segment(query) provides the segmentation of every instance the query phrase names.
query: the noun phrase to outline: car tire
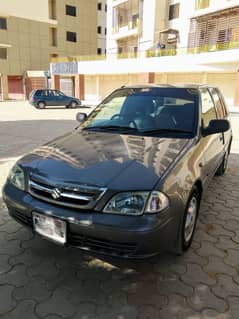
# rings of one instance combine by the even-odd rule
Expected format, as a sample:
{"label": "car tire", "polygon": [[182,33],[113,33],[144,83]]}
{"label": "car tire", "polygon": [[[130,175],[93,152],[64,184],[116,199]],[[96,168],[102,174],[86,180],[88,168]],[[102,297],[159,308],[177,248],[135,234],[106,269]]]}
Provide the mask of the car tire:
{"label": "car tire", "polygon": [[198,187],[194,187],[191,192],[188,200],[185,209],[181,231],[181,251],[183,252],[188,250],[191,245],[193,238],[196,226],[198,215],[200,204],[200,194],[197,188]]}
{"label": "car tire", "polygon": [[73,101],[70,102],[70,108],[75,108],[79,105],[78,104],[77,102],[73,100]]}
{"label": "car tire", "polygon": [[39,101],[37,104],[37,108],[42,109],[44,109],[46,107],[46,103],[43,101]]}

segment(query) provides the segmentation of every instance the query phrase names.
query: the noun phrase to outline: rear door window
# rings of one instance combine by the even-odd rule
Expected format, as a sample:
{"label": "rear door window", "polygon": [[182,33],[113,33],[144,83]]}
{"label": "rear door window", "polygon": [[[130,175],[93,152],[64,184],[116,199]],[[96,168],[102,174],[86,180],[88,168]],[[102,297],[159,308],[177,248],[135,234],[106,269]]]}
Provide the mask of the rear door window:
{"label": "rear door window", "polygon": [[209,90],[211,94],[216,108],[217,114],[219,119],[222,119],[226,117],[227,116],[227,112],[225,106],[224,104],[223,106],[223,102],[220,97],[216,89],[214,88],[210,88]]}
{"label": "rear door window", "polygon": [[209,89],[204,88],[200,90],[201,94],[201,100],[202,112],[202,116],[203,126],[206,127],[208,126],[210,121],[217,118],[216,110],[211,95],[208,90]]}

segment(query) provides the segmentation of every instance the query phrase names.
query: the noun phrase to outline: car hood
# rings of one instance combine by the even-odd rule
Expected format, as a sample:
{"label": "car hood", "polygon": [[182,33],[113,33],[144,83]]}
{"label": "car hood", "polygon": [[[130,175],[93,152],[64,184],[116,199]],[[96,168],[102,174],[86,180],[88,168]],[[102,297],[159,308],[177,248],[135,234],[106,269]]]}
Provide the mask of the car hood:
{"label": "car hood", "polygon": [[153,189],[154,186],[169,167],[171,163],[175,161],[187,144],[188,140],[184,139],[150,137],[109,133],[75,130],[48,143],[36,149],[30,154],[25,156],[20,162],[30,174],[36,175],[52,182],[68,184],[81,184],[102,187],[107,187],[112,189],[139,190]]}

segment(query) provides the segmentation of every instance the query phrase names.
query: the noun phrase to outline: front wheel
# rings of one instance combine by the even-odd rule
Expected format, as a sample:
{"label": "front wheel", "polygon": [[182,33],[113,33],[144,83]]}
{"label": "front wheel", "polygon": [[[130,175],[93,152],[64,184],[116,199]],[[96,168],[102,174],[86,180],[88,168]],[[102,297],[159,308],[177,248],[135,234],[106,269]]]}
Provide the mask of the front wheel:
{"label": "front wheel", "polygon": [[44,109],[46,107],[46,103],[42,101],[40,101],[37,103],[37,107],[40,109]]}
{"label": "front wheel", "polygon": [[182,251],[184,251],[188,250],[191,245],[195,231],[198,214],[200,203],[200,195],[197,188],[195,187],[194,187],[189,198],[185,209],[181,234],[182,238],[181,237],[182,243]]}

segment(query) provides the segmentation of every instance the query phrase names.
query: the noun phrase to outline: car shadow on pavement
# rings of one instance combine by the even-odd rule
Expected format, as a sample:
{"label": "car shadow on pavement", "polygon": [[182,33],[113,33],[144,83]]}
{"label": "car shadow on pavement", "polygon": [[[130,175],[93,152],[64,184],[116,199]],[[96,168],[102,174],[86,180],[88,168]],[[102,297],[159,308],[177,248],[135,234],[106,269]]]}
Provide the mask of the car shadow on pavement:
{"label": "car shadow on pavement", "polygon": [[[42,109],[36,108],[38,111],[51,110],[57,110],[66,109],[66,107],[64,106],[46,106],[46,107]],[[87,108],[85,109],[90,109],[95,108],[95,106],[87,105],[80,105],[78,106],[73,108],[69,108],[69,109],[73,110],[82,109],[80,108],[84,109]]]}
{"label": "car shadow on pavement", "polygon": [[48,141],[73,129],[79,125],[76,120],[30,120],[28,121],[12,121],[0,122],[0,159],[16,157],[28,152],[37,146]]}

